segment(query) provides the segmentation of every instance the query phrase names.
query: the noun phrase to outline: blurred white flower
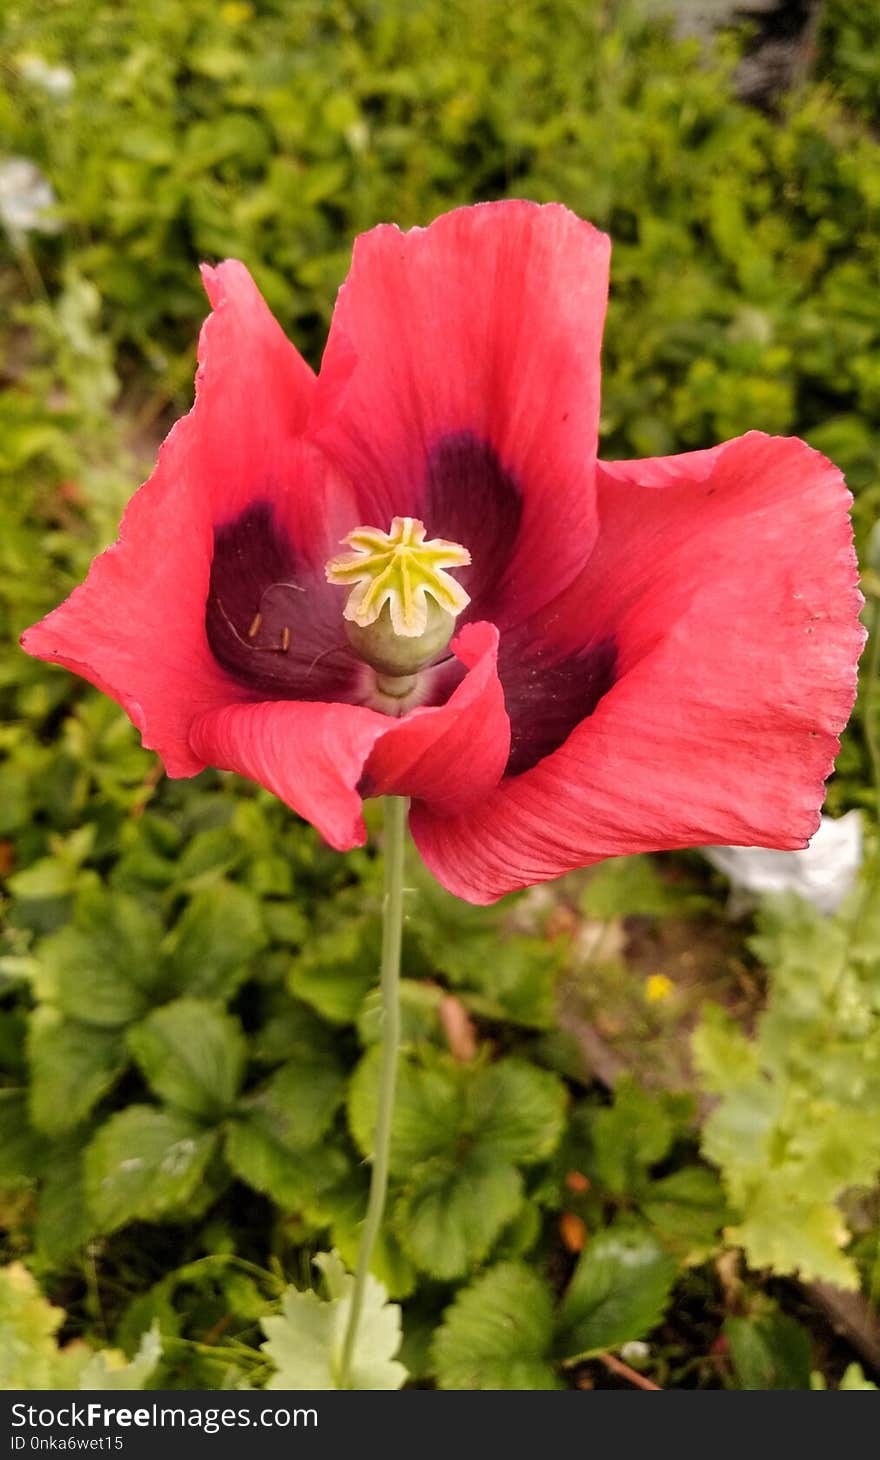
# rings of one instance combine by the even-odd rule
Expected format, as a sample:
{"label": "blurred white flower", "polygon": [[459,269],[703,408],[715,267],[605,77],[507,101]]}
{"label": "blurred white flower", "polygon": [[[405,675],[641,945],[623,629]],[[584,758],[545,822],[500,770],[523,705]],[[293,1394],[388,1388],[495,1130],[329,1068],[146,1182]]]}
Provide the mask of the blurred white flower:
{"label": "blurred white flower", "polygon": [[627,1363],[636,1367],[646,1362],[651,1357],[651,1350],[649,1344],[640,1340],[632,1340],[623,1344],[620,1350],[620,1357]]}
{"label": "blurred white flower", "polygon": [[702,849],[708,860],[730,879],[734,904],[743,911],[762,895],[794,891],[825,914],[833,914],[855,886],[863,852],[861,813],[855,809],[838,819],[823,816],[819,828],[806,849],[799,851],[785,851],[740,847],[707,847]]}
{"label": "blurred white flower", "polygon": [[18,58],[18,68],[22,77],[28,82],[39,87],[55,99],[63,99],[71,94],[75,81],[74,74],[67,66],[50,64],[41,55],[29,53]]}
{"label": "blurred white flower", "polygon": [[52,185],[39,168],[28,158],[14,156],[0,160],[0,221],[14,241],[31,231],[50,233],[58,231],[61,223],[51,213],[57,201]]}

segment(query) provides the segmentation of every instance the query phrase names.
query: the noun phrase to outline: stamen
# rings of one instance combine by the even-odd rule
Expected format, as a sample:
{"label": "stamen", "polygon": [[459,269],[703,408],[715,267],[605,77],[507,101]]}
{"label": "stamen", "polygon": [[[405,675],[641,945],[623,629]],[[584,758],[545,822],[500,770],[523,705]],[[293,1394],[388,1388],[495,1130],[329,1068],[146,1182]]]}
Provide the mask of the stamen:
{"label": "stamen", "polygon": [[284,626],[282,630],[281,641],[281,650],[283,653],[287,653],[289,649],[291,640],[291,632],[289,626]]}
{"label": "stamen", "polygon": [[262,613],[257,612],[254,617],[247,632],[248,639],[255,638],[262,624]]}
{"label": "stamen", "polygon": [[387,604],[394,634],[414,639],[424,634],[428,625],[428,597],[454,619],[470,602],[468,593],[445,569],[467,565],[472,561],[469,551],[461,545],[442,539],[425,540],[426,528],[420,520],[408,517],[394,517],[389,533],[368,527],[358,527],[343,540],[355,550],[328,561],[326,568],[327,581],[352,587],[343,611],[346,620],[364,629],[375,623]]}

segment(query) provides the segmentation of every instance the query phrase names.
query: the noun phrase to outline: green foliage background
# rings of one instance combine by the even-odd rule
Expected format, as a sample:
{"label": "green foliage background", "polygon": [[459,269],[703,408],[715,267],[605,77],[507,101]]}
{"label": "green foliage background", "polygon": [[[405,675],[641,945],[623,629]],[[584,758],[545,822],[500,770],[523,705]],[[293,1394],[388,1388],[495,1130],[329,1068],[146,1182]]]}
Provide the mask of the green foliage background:
{"label": "green foliage background", "polygon": [[[654,6],[586,0],[351,0],[154,0],[49,0],[38,7],[8,0],[0,18],[0,135],[5,153],[34,159],[57,192],[57,230],[0,238],[0,619],[7,648],[0,665],[0,872],[5,880],[0,951],[0,1213],[10,1265],[0,1297],[0,1353],[25,1335],[46,1388],[117,1370],[132,1385],[281,1384],[299,1321],[331,1329],[345,1283],[327,1258],[325,1313],[299,1303],[313,1254],[333,1247],[352,1265],[366,1188],[373,1091],[380,869],[374,850],[340,858],[254,787],[216,775],[169,784],[113,703],[15,650],[17,632],[63,597],[106,541],[168,422],[189,404],[196,334],[205,308],[195,265],[232,254],[246,261],[290,335],[316,367],[354,234],[384,220],[410,227],[456,204],[509,195],[560,200],[614,236],[612,294],[604,355],[603,454],[626,457],[700,447],[751,428],[802,435],[847,471],[862,549],[880,505],[880,47],[875,6],[828,3],[812,79],[763,113],[736,100],[734,41],[677,42]],[[619,863],[561,889],[552,909],[515,898],[491,914],[451,902],[412,867],[405,991],[406,1042],[392,1164],[392,1217],[375,1272],[403,1309],[403,1360],[414,1382],[453,1388],[549,1388],[608,1379],[595,1356],[653,1333],[649,1371],[663,1385],[859,1386],[791,1279],[825,1277],[878,1297],[877,1131],[880,1127],[880,928],[812,919],[801,907],[769,912],[751,948],[735,932],[727,970],[744,965],[770,995],[756,1033],[712,1015],[697,1039],[699,1075],[661,1081],[640,1054],[609,1096],[558,1031],[560,988],[593,1004],[606,978],[643,1041],[687,1038],[643,999],[644,969],[579,959],[584,927],[687,928],[699,949],[723,924],[720,885],[692,858]],[[877,693],[867,682],[830,789],[829,809],[875,808],[863,728]],[[477,1058],[453,1060],[439,1006],[451,990],[477,1024]],[[73,69],[70,94],[54,95],[33,77],[32,57]],[[731,1286],[716,1262],[739,1243],[757,1270]],[[559,1239],[561,1214],[582,1224],[585,1246]],[[93,1372],[70,1339],[103,1351]],[[701,1134],[701,1116],[708,1091],[722,1101]],[[375,1323],[395,1328],[377,1297]]]}

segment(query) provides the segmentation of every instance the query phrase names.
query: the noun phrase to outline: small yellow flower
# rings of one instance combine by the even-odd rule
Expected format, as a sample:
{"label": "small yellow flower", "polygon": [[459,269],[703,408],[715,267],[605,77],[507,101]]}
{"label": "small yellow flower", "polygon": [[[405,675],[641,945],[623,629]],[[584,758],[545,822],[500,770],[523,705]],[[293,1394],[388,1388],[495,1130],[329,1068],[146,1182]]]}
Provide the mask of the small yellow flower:
{"label": "small yellow flower", "polygon": [[674,984],[665,974],[653,974],[648,977],[645,986],[645,997],[649,1003],[658,1003],[668,1000],[674,991]]}
{"label": "small yellow flower", "polygon": [[253,6],[248,3],[242,3],[242,0],[229,0],[220,7],[220,17],[227,26],[234,27],[243,24],[253,17]]}

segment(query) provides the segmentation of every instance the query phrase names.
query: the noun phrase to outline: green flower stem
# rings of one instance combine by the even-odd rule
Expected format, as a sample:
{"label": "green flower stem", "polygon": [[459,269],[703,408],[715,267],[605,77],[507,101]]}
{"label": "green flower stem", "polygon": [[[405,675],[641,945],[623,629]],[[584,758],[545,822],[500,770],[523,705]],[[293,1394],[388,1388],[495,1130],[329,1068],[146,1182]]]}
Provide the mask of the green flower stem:
{"label": "green flower stem", "polygon": [[387,1193],[389,1160],[400,1035],[399,987],[403,918],[403,886],[404,860],[409,802],[407,798],[388,796],[383,801],[385,828],[383,926],[381,974],[382,1021],[381,1026],[381,1064],[378,1109],[373,1148],[372,1170],[367,1210],[359,1248],[354,1287],[339,1369],[339,1388],[347,1388],[358,1332],[371,1260],[381,1227]]}

